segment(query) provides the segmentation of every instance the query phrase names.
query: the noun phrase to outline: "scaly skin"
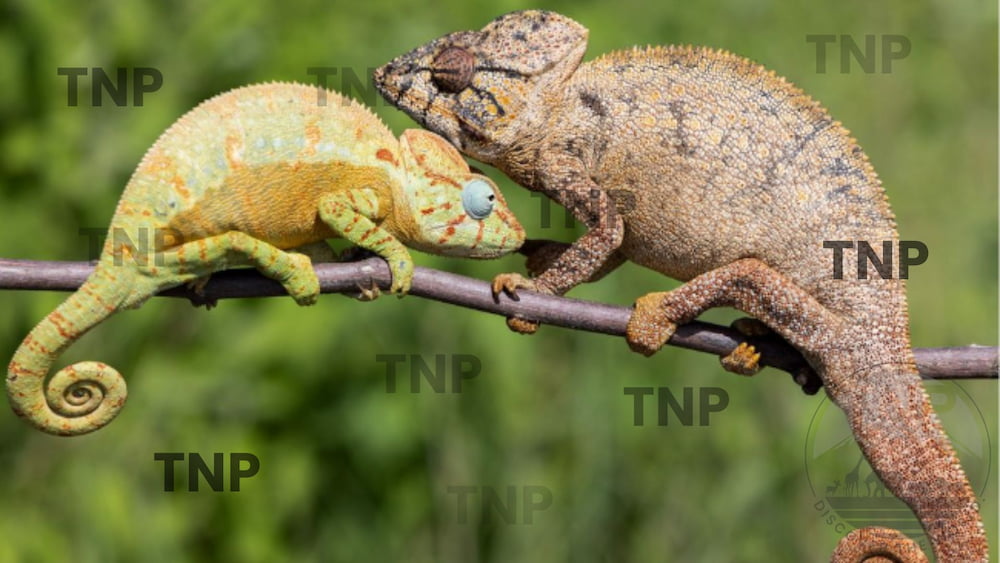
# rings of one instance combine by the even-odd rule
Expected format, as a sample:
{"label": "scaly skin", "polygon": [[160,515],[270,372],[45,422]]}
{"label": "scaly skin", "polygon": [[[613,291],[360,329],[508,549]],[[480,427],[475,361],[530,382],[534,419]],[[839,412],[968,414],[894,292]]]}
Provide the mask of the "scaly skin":
{"label": "scaly skin", "polygon": [[[688,283],[674,291],[639,298],[626,335],[632,349],[650,355],[669,339],[676,326],[713,307],[733,306],[762,321],[801,351],[822,380],[831,399],[844,410],[863,453],[886,486],[916,512],[941,562],[986,561],[988,550],[974,495],[920,383],[910,348],[904,283],[896,279],[833,279],[828,241],[893,242],[892,264],[899,264],[898,235],[881,183],[857,143],[818,104],[782,78],[752,62],[724,51],[693,47],[658,47],[615,52],[581,65],[588,31],[575,21],[552,12],[524,11],[501,16],[481,30],[451,33],[399,57],[376,71],[375,82],[384,97],[470,156],[497,167],[526,188],[546,193],[588,226],[588,232],[568,248],[544,247],[528,261],[534,280],[510,273],[495,279],[495,291],[528,288],[557,295],[598,276],[626,259]],[[909,562],[920,549],[897,534],[868,530],[843,538],[833,560],[844,561],[891,552]],[[753,371],[757,358],[746,346],[725,362],[733,371]],[[511,319],[512,328],[529,333],[538,325],[527,319]],[[850,265],[857,255],[847,250],[844,260]]]}
{"label": "scaly skin", "polygon": [[400,295],[409,291],[414,265],[404,245],[431,253],[489,259],[517,249],[523,241],[523,231],[494,184],[484,176],[472,173],[458,152],[444,140],[426,131],[408,130],[398,139],[365,107],[331,92],[304,85],[275,83],[238,88],[203,102],[172,125],[145,155],[120,199],[97,267],[81,288],[34,328],[17,350],[8,368],[7,390],[14,412],[42,431],[60,435],[79,435],[106,425],[119,412],[126,398],[126,385],[117,370],[97,362],[79,362],[56,372],[46,387],[45,380],[55,359],[82,334],[118,310],[137,307],[157,292],[186,283],[202,283],[212,272],[249,265],[281,283],[300,306],[316,303],[320,287],[308,255],[288,249],[307,247],[331,237],[342,237],[387,259],[393,278],[391,291]]}

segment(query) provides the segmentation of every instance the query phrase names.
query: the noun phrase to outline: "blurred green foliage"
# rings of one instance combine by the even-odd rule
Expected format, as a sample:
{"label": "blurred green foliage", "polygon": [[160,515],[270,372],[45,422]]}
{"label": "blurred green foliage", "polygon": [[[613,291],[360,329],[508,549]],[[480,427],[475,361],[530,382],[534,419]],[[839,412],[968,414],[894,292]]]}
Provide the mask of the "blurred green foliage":
{"label": "blurred green foliage", "polygon": [[[751,380],[724,373],[713,357],[669,348],[651,359],[637,357],[618,339],[545,327],[533,338],[510,334],[499,318],[414,298],[362,303],[327,295],[313,308],[299,308],[289,299],[226,301],[208,314],[177,300],[155,299],[100,326],[70,349],[58,364],[96,358],[118,367],[130,382],[130,403],[115,422],[93,435],[68,440],[41,435],[8,414],[0,415],[0,561],[125,561],[819,561],[827,558],[839,536],[815,508],[826,482],[810,482],[803,454],[809,424],[823,399],[803,396],[785,375],[766,371]],[[145,150],[171,122],[206,97],[240,85],[267,80],[315,81],[308,67],[336,67],[335,88],[423,42],[452,30],[477,29],[497,14],[541,6],[572,16],[592,30],[589,56],[635,44],[693,43],[725,48],[758,60],[803,87],[852,130],[883,177],[904,238],[922,240],[931,249],[928,262],[910,272],[911,325],[916,346],[997,344],[997,6],[981,2],[780,2],[733,0],[698,2],[434,2],[70,2],[6,0],[0,8],[0,253],[5,258],[87,260],[87,241],[78,229],[106,227],[119,193]],[[163,492],[163,463],[153,461],[154,452],[251,452],[261,460],[260,473],[233,492],[186,492],[186,466],[178,466],[178,492]],[[635,426],[628,386],[721,387],[730,403],[705,426],[656,425],[647,400],[647,425]],[[476,355],[483,371],[459,393],[409,392],[404,378],[397,393],[386,393],[386,365],[377,354]],[[153,67],[163,73],[163,86],[139,107],[89,104],[89,78],[81,81],[81,104],[67,106],[67,82],[58,67]],[[838,52],[831,48],[822,74],[808,34],[904,35],[913,49],[887,73],[839,72]],[[29,329],[65,296],[48,292],[0,292],[0,348],[8,358]],[[983,413],[989,451],[973,463],[988,464],[981,504],[996,551],[996,382],[963,383]],[[676,283],[629,265],[599,283],[573,291],[576,297],[621,304]],[[562,211],[545,218],[538,200],[491,170],[531,235],[571,240],[575,231],[561,228]],[[483,278],[523,267],[517,258],[482,263],[419,256],[420,264]],[[468,486],[518,494],[513,524],[473,494],[463,523],[456,489]],[[364,86],[346,92],[373,104],[396,132],[414,124]],[[523,491],[550,492],[552,505],[525,516]],[[733,311],[712,311],[707,319],[727,323]]]}

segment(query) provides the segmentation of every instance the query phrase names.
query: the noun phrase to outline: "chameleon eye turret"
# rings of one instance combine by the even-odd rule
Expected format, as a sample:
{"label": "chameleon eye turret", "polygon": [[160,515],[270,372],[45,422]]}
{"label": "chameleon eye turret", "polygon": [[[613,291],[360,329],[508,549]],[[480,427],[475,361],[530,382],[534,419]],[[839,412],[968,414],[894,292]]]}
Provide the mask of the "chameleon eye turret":
{"label": "chameleon eye turret", "polygon": [[432,80],[442,91],[450,93],[457,93],[468,87],[471,83],[474,72],[475,58],[468,50],[460,47],[448,47],[436,56],[432,62],[431,71]]}
{"label": "chameleon eye turret", "polygon": [[480,179],[474,178],[466,183],[463,187],[462,192],[462,203],[466,213],[472,218],[476,220],[482,220],[488,217],[492,212],[496,201],[496,197],[492,186]]}

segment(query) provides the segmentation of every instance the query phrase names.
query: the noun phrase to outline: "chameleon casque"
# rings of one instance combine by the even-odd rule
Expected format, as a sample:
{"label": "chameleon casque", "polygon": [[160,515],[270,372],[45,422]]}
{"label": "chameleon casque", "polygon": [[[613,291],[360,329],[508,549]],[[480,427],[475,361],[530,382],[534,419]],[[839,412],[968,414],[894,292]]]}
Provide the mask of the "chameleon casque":
{"label": "chameleon casque", "polygon": [[[573,245],[554,243],[541,246],[527,261],[533,279],[507,273],[494,279],[494,290],[514,293],[519,287],[556,295],[599,277],[627,259],[687,283],[676,290],[638,298],[626,332],[630,348],[650,356],[683,324],[712,307],[729,306],[749,314],[799,349],[822,381],[830,398],[843,410],[865,457],[890,491],[914,509],[940,562],[987,561],[988,549],[974,494],[921,384],[910,347],[904,282],[880,277],[834,279],[827,241],[866,241],[876,248],[890,240],[893,263],[899,264],[898,234],[881,182],[855,139],[818,104],[784,79],[753,62],[721,50],[686,46],[638,48],[610,53],[581,65],[589,32],[579,23],[550,11],[522,11],[500,16],[479,31],[454,32],[425,44],[375,70],[375,83],[381,94],[427,128],[444,136],[466,155],[495,166],[524,187],[549,195],[589,228]],[[833,561],[889,560],[926,561],[916,544],[893,529],[863,528],[840,540]],[[723,361],[729,369],[751,373],[757,368],[755,350],[743,345]],[[530,333],[538,326],[529,319],[509,319],[513,329]],[[844,255],[849,265],[856,254],[850,249]]]}
{"label": "chameleon casque", "polygon": [[291,83],[270,83],[239,88],[208,99],[174,123],[147,152],[126,187],[115,212],[97,266],[82,287],[29,332],[8,366],[7,391],[14,412],[44,432],[62,435],[84,434],[106,425],[119,412],[126,398],[126,383],[116,370],[99,362],[78,362],[57,372],[46,385],[46,378],[57,356],[89,329],[120,309],[135,308],[157,292],[186,283],[203,284],[213,272],[248,265],[280,283],[300,306],[316,303],[320,287],[309,256],[333,255],[323,239],[341,237],[386,259],[392,275],[391,292],[401,295],[409,291],[414,265],[406,246],[432,253],[475,258],[495,257],[519,248],[524,232],[491,179],[472,172],[455,148],[433,133],[412,128],[397,139],[369,109],[332,91]]}

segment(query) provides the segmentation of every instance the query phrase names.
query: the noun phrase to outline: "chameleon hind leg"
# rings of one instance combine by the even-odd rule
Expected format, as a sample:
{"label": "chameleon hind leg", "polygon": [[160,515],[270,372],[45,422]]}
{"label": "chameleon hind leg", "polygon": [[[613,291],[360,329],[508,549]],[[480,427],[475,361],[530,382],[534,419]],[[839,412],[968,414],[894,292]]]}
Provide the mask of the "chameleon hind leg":
{"label": "chameleon hind leg", "polygon": [[[336,254],[326,241],[319,241],[290,249],[287,253],[304,255],[309,258],[312,264],[323,263],[338,262],[338,258]],[[195,302],[195,305],[204,305],[209,310],[215,307],[217,303],[217,299],[206,299],[204,293],[204,289],[213,275],[210,273],[196,278],[186,283],[187,286],[198,295],[201,300],[200,302]]]}
{"label": "chameleon hind leg", "polygon": [[253,266],[264,275],[279,282],[299,305],[312,305],[317,301],[320,290],[318,280],[308,255],[284,251],[266,242],[237,231],[231,231],[224,234],[188,242],[162,253],[163,266],[175,273],[164,280],[164,287],[179,285],[192,282],[198,283],[215,272],[237,267]]}
{"label": "chameleon hind leg", "polygon": [[841,320],[788,278],[757,259],[742,259],[698,276],[673,291],[649,294],[638,299],[627,327],[626,339],[633,350],[646,355],[652,355],[669,340],[678,325],[691,321],[706,310],[717,307],[733,307],[756,318],[783,336],[791,344],[801,350],[808,350],[816,344],[810,336],[826,333],[841,325]]}
{"label": "chameleon hind leg", "polygon": [[[754,317],[753,324],[763,325],[784,337],[792,345],[801,350],[808,350],[816,344],[808,336],[824,333],[841,325],[840,319],[785,276],[756,259],[743,259],[700,275],[673,291],[647,294],[638,300],[627,327],[626,338],[631,349],[645,355],[652,355],[669,340],[678,325],[691,321],[706,310],[716,307],[733,307]],[[745,342],[722,360],[724,369],[733,371],[757,364],[759,357]],[[790,375],[806,394],[815,394],[824,383],[810,366],[806,365]],[[733,327],[744,333],[755,330],[739,319]]]}

